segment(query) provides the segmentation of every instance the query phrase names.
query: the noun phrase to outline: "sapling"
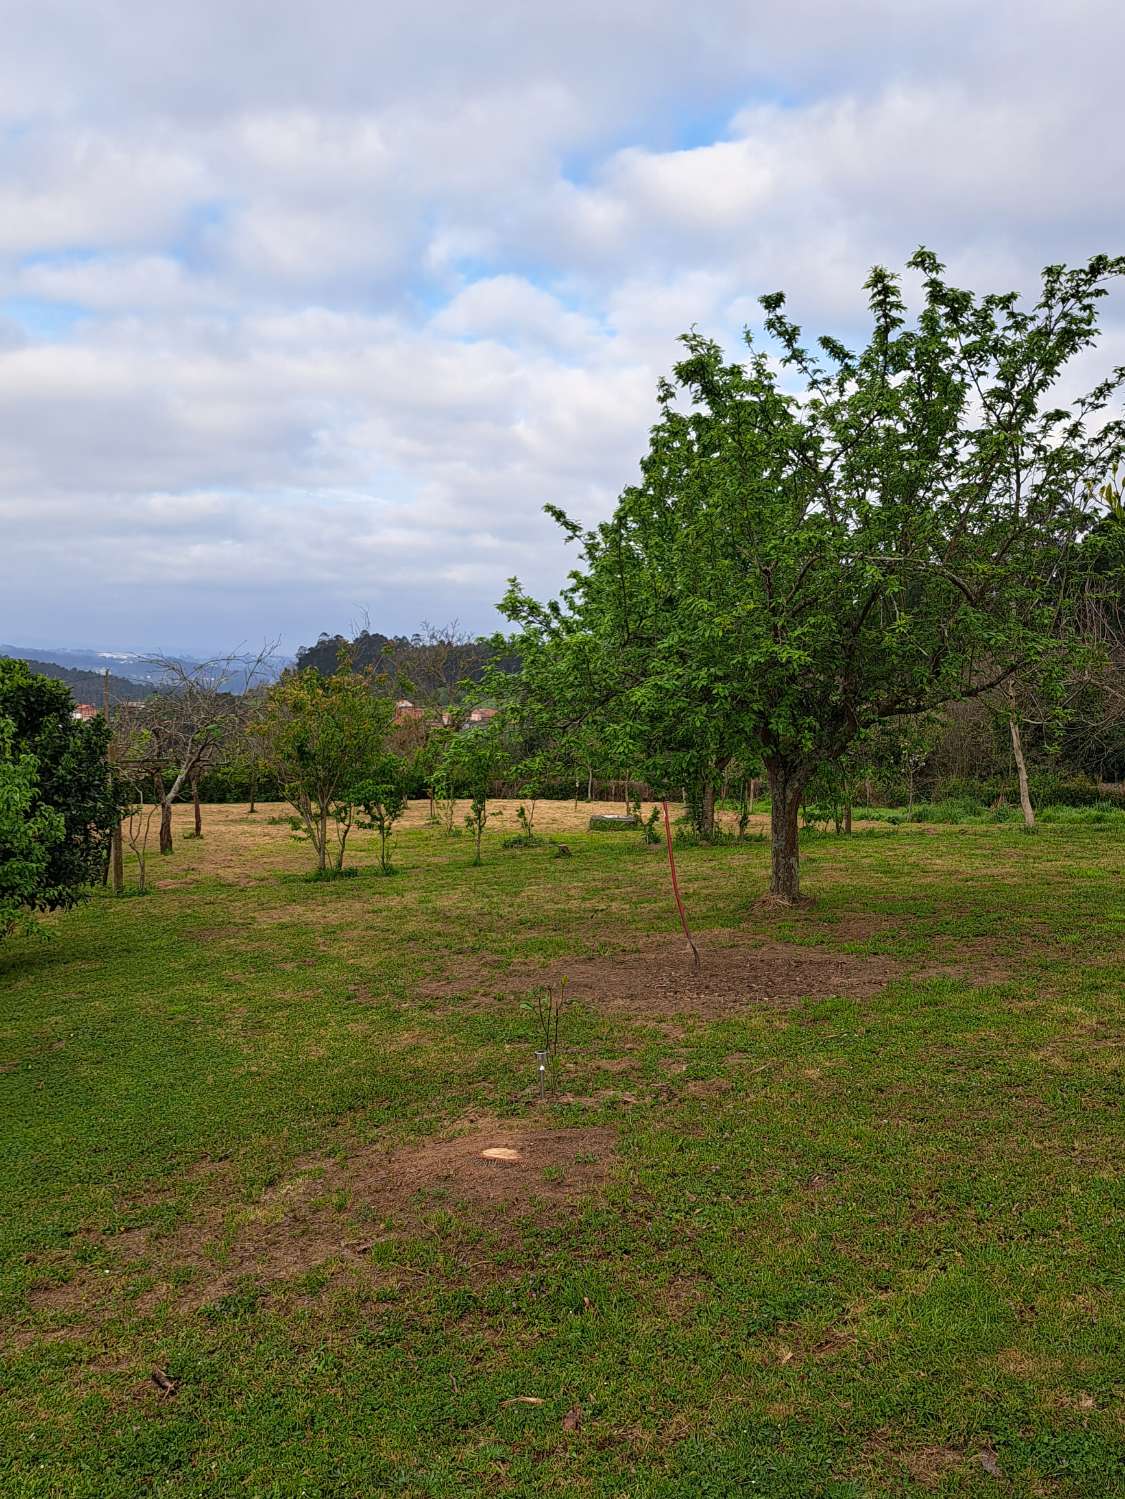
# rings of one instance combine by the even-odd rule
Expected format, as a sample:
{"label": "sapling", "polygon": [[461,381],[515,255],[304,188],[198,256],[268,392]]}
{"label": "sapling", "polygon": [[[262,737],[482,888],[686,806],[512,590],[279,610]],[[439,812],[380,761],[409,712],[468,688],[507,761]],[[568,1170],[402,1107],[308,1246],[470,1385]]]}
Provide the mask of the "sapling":
{"label": "sapling", "polygon": [[380,867],[383,874],[393,873],[388,854],[390,841],[395,823],[401,818],[408,805],[407,764],[401,756],[390,754],[383,759],[372,779],[355,788],[353,795],[367,818],[358,824],[365,829],[378,832],[380,839]]}
{"label": "sapling", "polygon": [[529,847],[534,842],[533,826],[537,803],[537,797],[531,796],[528,804],[521,803],[517,810],[517,819]]}
{"label": "sapling", "polygon": [[566,995],[567,978],[563,976],[557,992],[550,986],[543,986],[533,991],[536,1022],[536,1056],[538,1064],[539,1091],[540,1097],[544,1096],[548,1083],[552,1091],[557,1091],[559,1076],[559,1036],[561,1015]]}
{"label": "sapling", "polygon": [[543,841],[533,832],[534,816],[536,803],[533,799],[529,807],[522,803],[517,807],[516,818],[521,831],[504,842],[504,847],[534,847],[540,845]]}
{"label": "sapling", "polygon": [[457,802],[457,789],[452,776],[444,770],[435,778],[431,791],[431,803],[435,809],[434,821],[442,827],[447,835],[452,834]]}
{"label": "sapling", "polygon": [[492,814],[488,811],[487,797],[484,791],[480,791],[472,797],[469,813],[464,818],[465,825],[474,838],[474,854],[473,865],[482,864],[481,853],[481,842],[484,829]]}

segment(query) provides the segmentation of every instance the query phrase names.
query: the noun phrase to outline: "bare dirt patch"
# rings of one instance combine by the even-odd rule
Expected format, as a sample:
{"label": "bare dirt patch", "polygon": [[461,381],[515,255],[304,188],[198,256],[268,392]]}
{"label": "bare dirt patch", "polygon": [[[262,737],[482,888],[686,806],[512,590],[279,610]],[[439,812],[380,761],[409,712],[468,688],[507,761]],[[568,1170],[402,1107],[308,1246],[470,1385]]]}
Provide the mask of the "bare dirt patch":
{"label": "bare dirt patch", "polygon": [[638,950],[601,957],[561,959],[548,965],[518,964],[488,980],[486,969],[464,969],[457,978],[423,985],[422,993],[433,998],[467,994],[510,995],[541,984],[558,986],[566,978],[568,996],[603,1011],[643,1018],[688,1015],[717,1018],[756,1004],[794,1005],[804,1000],[834,996],[863,997],[877,993],[904,970],[892,960],[748,938],[720,945],[711,934],[699,940],[701,960],[698,973],[681,939],[657,938]]}
{"label": "bare dirt patch", "polygon": [[[190,1223],[164,1237],[133,1231],[110,1242],[117,1271],[80,1272],[72,1280],[32,1291],[34,1308],[71,1315],[105,1309],[106,1301],[120,1291],[125,1274],[143,1272],[153,1282],[137,1303],[142,1312],[168,1300],[186,1311],[211,1304],[250,1279],[261,1284],[291,1280],[323,1266],[350,1267],[374,1274],[369,1254],[375,1246],[410,1237],[436,1211],[487,1227],[499,1244],[518,1236],[520,1217],[550,1218],[603,1188],[613,1168],[617,1133],[610,1127],[545,1129],[530,1121],[499,1121],[486,1116],[462,1120],[455,1133],[394,1149],[366,1146],[342,1161],[313,1156],[295,1163],[290,1174],[249,1206],[233,1210],[229,1203],[208,1205]],[[483,1156],[487,1150],[503,1152],[500,1159]]]}

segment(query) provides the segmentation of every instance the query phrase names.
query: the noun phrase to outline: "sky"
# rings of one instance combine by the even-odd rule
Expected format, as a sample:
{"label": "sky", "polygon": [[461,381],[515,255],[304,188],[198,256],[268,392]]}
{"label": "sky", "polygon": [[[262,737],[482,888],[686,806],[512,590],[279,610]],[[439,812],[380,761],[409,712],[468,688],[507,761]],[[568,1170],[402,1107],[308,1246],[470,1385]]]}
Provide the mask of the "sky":
{"label": "sky", "polygon": [[[693,324],[734,348],[762,293],[785,289],[791,313],[811,331],[862,337],[867,268],[902,265],[920,242],[939,252],[955,281],[982,291],[1033,287],[1042,264],[1125,251],[1125,9],[1115,0],[850,0],[715,0],[694,8],[659,0],[570,0],[570,4],[255,0],[5,0],[0,84],[0,638],[24,645],[220,652],[280,637],[286,652],[364,620],[387,634],[454,620],[476,632],[496,627],[495,604],[513,574],[539,595],[556,591],[573,559],[542,506],[559,505],[586,524],[603,518],[636,472],[655,413],[655,382],[677,358],[676,337]],[[1125,362],[1125,303],[1106,306],[1106,357]]]}

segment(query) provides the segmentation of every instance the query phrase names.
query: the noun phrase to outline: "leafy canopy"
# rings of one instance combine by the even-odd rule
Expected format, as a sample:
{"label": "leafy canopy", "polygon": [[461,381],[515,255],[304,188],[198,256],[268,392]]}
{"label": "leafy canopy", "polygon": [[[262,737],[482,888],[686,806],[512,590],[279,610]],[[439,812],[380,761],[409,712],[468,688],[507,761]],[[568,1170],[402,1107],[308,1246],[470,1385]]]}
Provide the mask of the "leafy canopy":
{"label": "leafy canopy", "polygon": [[686,355],[659,388],[659,414],[637,484],[623,492],[612,519],[588,532],[552,511],[582,555],[560,600],[540,606],[513,581],[502,607],[521,632],[514,645],[525,662],[519,693],[525,715],[564,733],[593,722],[634,749],[650,778],[673,784],[699,760],[757,754],[798,783],[874,724],[984,692],[1048,646],[1066,596],[1076,546],[1095,514],[1094,488],[1125,452],[1122,420],[1106,412],[1125,375],[1117,368],[1076,401],[1060,405],[1056,387],[1071,360],[1095,340],[1097,302],[1125,264],[1100,255],[1081,268],[1047,267],[1036,304],[1025,311],[1014,292],[978,297],[948,285],[936,257],[921,249],[909,263],[922,280],[922,311],[910,320],[897,276],[877,268],[866,283],[874,329],[859,353],[826,336],[810,351],[779,293],[760,299],[780,363],[752,342],[745,362],[727,363],[718,345],[693,331],[682,339]]}
{"label": "leafy canopy", "polygon": [[33,674],[24,662],[5,658],[0,659],[0,896],[0,929],[13,923],[13,911],[69,908],[84,897],[87,886],[101,878],[109,840],[120,814],[120,792],[107,757],[108,729],[101,716],[84,723],[74,719],[72,698],[65,683]]}
{"label": "leafy canopy", "polygon": [[310,668],[286,676],[269,691],[254,729],[267,764],[275,771],[298,815],[298,825],[314,845],[321,869],[325,865],[329,824],[349,826],[356,801],[355,789],[378,775],[393,721],[393,705],[388,698],[377,695],[371,674],[342,669],[327,677]]}

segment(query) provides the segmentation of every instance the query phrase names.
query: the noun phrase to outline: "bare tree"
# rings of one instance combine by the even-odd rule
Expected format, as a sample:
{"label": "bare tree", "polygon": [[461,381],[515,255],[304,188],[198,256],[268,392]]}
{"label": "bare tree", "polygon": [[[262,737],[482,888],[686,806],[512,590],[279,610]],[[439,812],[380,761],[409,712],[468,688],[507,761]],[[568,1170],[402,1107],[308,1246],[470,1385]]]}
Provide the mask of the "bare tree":
{"label": "bare tree", "polygon": [[245,715],[245,697],[267,673],[269,661],[277,649],[277,642],[270,642],[254,656],[236,653],[190,666],[172,657],[149,658],[165,679],[158,694],[128,708],[123,718],[118,761],[136,783],[140,778],[151,784],[160,811],[159,846],[162,855],[172,852],[172,806],[187,786],[192,791],[196,836],[203,836],[198,782],[230,751]]}

